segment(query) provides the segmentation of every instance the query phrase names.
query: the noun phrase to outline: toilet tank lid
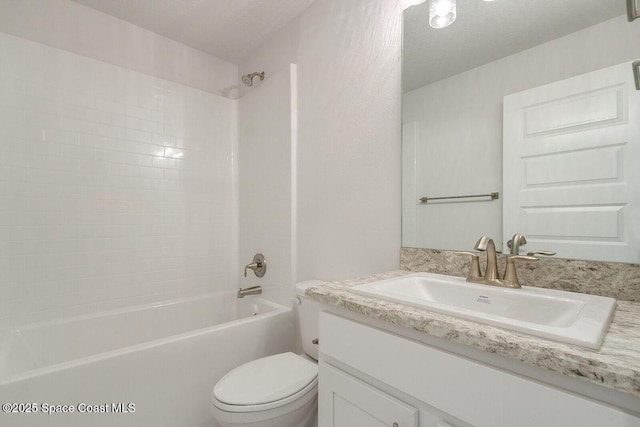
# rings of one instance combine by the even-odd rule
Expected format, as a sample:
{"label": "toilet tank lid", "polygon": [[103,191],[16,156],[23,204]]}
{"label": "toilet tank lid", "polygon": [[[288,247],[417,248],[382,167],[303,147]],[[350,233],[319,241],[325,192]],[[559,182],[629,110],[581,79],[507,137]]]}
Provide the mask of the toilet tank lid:
{"label": "toilet tank lid", "polygon": [[292,395],[303,389],[316,378],[318,370],[317,365],[304,358],[293,353],[287,352],[254,360],[244,364],[230,371],[214,387],[214,396],[221,402],[232,405],[260,405],[280,400]]}
{"label": "toilet tank lid", "polygon": [[295,285],[295,289],[296,295],[301,296],[305,296],[305,292],[307,288],[323,285],[330,283],[330,282],[325,281],[321,280],[310,280],[306,281],[300,282]]}

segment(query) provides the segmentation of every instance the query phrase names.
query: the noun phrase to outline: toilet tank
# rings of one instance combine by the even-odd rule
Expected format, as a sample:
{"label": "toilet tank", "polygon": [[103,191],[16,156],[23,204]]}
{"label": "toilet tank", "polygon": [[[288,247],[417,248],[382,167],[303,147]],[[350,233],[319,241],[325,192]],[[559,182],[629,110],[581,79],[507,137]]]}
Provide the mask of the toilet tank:
{"label": "toilet tank", "polygon": [[318,345],[312,341],[318,338],[320,305],[318,302],[311,300],[304,295],[307,288],[329,283],[321,280],[311,280],[298,283],[295,290],[297,298],[298,324],[300,332],[303,351],[309,356],[316,360],[318,359]]}

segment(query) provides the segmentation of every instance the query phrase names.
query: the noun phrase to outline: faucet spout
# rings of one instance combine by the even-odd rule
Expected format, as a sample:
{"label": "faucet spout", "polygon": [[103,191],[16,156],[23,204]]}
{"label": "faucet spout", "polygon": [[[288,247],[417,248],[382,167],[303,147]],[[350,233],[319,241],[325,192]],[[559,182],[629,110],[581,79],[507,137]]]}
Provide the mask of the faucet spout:
{"label": "faucet spout", "polygon": [[482,236],[475,245],[474,250],[487,251],[487,261],[484,276],[485,280],[500,280],[498,269],[496,251],[494,241],[490,238],[486,236]]}
{"label": "faucet spout", "polygon": [[245,288],[240,288],[237,293],[237,298],[244,298],[245,296],[252,295],[258,295],[262,293],[262,289],[261,286],[251,286],[253,287]]}

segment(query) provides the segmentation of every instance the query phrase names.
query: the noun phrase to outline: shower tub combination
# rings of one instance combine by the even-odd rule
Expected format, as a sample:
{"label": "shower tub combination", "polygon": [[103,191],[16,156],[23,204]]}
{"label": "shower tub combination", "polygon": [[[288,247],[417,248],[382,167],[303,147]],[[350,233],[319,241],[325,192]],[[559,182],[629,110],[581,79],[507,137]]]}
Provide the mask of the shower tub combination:
{"label": "shower tub combination", "polygon": [[256,297],[238,299],[232,293],[223,293],[153,304],[31,325],[7,332],[0,339],[0,402],[4,405],[0,417],[0,426],[178,426],[201,427],[213,425],[210,411],[212,386],[231,368],[254,359],[295,349],[296,328],[291,309]]}

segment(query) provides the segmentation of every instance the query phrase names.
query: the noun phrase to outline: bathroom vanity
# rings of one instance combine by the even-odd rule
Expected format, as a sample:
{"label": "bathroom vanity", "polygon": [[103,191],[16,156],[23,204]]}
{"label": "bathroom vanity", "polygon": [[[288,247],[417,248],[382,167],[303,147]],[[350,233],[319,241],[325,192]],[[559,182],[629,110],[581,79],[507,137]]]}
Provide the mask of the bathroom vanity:
{"label": "bathroom vanity", "polygon": [[320,316],[319,427],[376,426],[464,427],[469,426],[504,427],[640,426],[640,333],[636,326],[640,320],[640,303],[619,301],[612,323],[600,349],[595,350],[564,344],[421,309],[358,295],[349,290],[355,285],[407,274],[399,271],[359,280],[340,282],[306,290],[309,297],[325,304],[326,309]]}

